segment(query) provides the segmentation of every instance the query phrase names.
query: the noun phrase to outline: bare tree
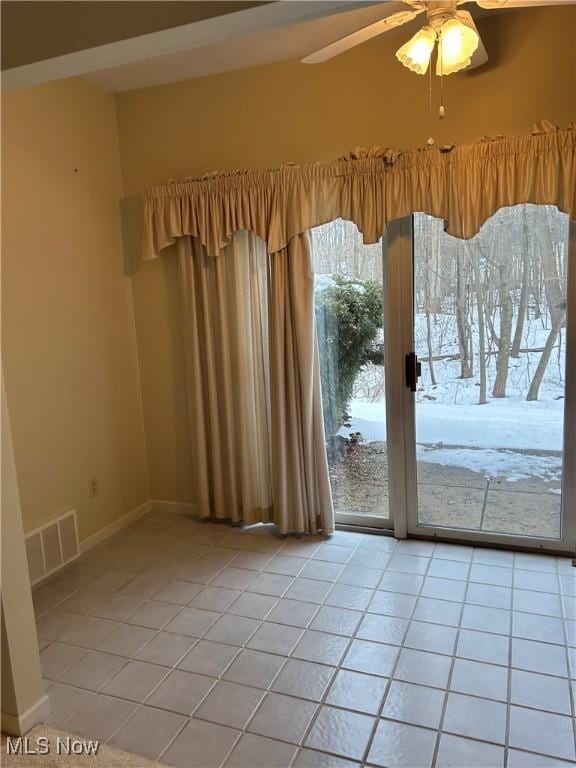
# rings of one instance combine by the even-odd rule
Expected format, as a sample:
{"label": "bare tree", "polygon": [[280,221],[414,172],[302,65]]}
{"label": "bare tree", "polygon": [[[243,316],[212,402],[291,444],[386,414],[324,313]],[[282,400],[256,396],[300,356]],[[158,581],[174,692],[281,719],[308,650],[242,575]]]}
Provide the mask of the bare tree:
{"label": "bare tree", "polygon": [[461,247],[457,247],[456,252],[456,271],[457,275],[456,298],[456,309],[459,349],[461,366],[461,379],[471,378],[473,374],[471,362],[469,341],[470,333],[470,328],[468,320],[468,299],[469,277],[469,265],[465,250]]}
{"label": "bare tree", "polygon": [[477,252],[474,257],[470,257],[474,274],[476,299],[476,307],[478,327],[479,357],[479,404],[485,404],[489,401],[487,399],[486,344],[486,337],[484,317],[485,313],[484,298],[484,291],[481,277],[480,260]]}
{"label": "bare tree", "polygon": [[554,245],[554,240],[545,207],[537,206],[537,224],[535,228],[538,242],[540,248],[545,297],[553,327],[563,314],[563,304],[564,298],[559,276],[557,260],[558,252]]}
{"label": "bare tree", "polygon": [[511,265],[509,257],[509,238],[510,232],[508,227],[504,227],[498,243],[496,271],[497,278],[499,326],[499,334],[498,351],[496,359],[496,375],[492,392],[493,398],[504,398],[506,395],[509,366],[513,317],[513,305],[510,288],[511,270]]}
{"label": "bare tree", "polygon": [[528,307],[528,302],[530,290],[530,263],[531,259],[529,244],[530,242],[527,218],[526,207],[523,207],[523,245],[521,257],[522,261],[521,287],[515,332],[511,350],[511,357],[516,358],[520,358],[520,350]]}
{"label": "bare tree", "polygon": [[559,334],[561,328],[565,321],[565,309],[562,314],[554,321],[546,340],[545,345],[538,364],[532,379],[526,399],[528,401],[534,401],[538,399],[539,392],[545,372],[549,362],[551,354]]}

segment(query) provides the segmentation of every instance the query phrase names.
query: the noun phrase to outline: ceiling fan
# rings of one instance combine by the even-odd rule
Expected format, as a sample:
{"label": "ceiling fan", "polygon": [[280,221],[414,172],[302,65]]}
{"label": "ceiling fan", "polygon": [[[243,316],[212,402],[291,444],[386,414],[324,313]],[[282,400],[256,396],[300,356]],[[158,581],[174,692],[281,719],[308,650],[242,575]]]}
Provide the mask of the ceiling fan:
{"label": "ceiling fan", "polygon": [[412,71],[422,75],[427,72],[435,45],[438,50],[437,55],[436,74],[441,76],[451,74],[466,68],[473,68],[486,63],[488,57],[471,14],[464,10],[458,10],[459,6],[474,2],[483,9],[498,9],[571,4],[576,0],[401,0],[411,9],[396,12],[346,36],[301,59],[305,63],[321,63],[338,55],[391,29],[409,22],[420,14],[426,12],[428,21],[410,40],[398,49],[396,56],[401,63]]}

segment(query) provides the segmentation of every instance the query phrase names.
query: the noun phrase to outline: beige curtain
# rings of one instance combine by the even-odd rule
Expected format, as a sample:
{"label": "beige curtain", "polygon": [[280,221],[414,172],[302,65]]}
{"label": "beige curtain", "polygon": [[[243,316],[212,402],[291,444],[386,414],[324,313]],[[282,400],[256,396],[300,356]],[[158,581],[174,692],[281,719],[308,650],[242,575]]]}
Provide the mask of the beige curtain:
{"label": "beige curtain", "polygon": [[332,532],[334,527],[324,436],[314,314],[314,279],[307,236],[296,237],[283,252],[267,256],[263,242],[248,232],[236,232],[221,259],[210,258],[197,239],[186,237],[178,239],[183,327],[185,347],[190,431],[194,455],[193,482],[199,514],[245,523],[274,522],[281,533]]}
{"label": "beige curtain", "polygon": [[502,207],[524,203],[553,204],[576,220],[576,126],[561,130],[543,120],[530,136],[492,139],[469,145],[408,150],[386,149],[356,150],[348,156],[326,165],[286,166],[273,170],[212,174],[204,178],[171,182],[148,190],[145,194],[145,211],[143,259],[152,259],[179,237],[189,235],[197,236],[212,256],[219,256],[237,230],[249,230],[265,240],[268,254],[285,248],[293,237],[321,224],[341,218],[353,221],[363,234],[365,243],[375,243],[384,234],[388,222],[415,212],[423,212],[445,220],[448,233],[460,238],[470,239],[490,217]]}
{"label": "beige curtain", "polygon": [[326,454],[320,384],[320,375],[314,313],[314,278],[308,234],[304,233],[293,238],[284,249],[270,255],[269,292],[272,429],[272,478],[275,520],[281,532],[299,531],[332,533],[334,529],[332,502]]}
{"label": "beige curtain", "polygon": [[268,344],[267,257],[263,244],[248,232],[239,232],[232,240],[223,259],[211,259],[197,240],[188,237],[178,240],[183,330],[186,361],[189,424],[194,460],[191,470],[197,507],[202,516],[214,516],[248,524],[270,520],[272,504],[270,450],[270,422]]}

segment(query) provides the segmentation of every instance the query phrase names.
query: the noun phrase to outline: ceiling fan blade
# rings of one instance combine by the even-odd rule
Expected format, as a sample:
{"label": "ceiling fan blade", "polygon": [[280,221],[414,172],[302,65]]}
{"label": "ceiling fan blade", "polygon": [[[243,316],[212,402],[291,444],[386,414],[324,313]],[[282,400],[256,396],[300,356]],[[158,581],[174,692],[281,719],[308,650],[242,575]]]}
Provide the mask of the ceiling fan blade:
{"label": "ceiling fan blade", "polygon": [[479,38],[478,46],[471,58],[471,64],[466,69],[466,71],[484,65],[488,60],[488,55],[472,16],[468,11],[457,11],[456,15],[463,23],[475,30]]}
{"label": "ceiling fan blade", "polygon": [[493,9],[516,8],[541,6],[554,5],[568,5],[575,4],[576,0],[476,0],[477,4],[484,9]]}
{"label": "ceiling fan blade", "polygon": [[419,10],[402,11],[382,19],[344,37],[332,43],[305,57],[301,62],[309,64],[319,63],[330,59],[395,27],[409,22],[424,10],[423,8]]}

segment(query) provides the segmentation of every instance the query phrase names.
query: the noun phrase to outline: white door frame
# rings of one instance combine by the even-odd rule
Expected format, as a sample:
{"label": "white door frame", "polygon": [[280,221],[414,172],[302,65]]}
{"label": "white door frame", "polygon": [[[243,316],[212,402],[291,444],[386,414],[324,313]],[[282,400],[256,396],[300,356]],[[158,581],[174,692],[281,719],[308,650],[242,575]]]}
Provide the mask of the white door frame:
{"label": "white door frame", "polygon": [[383,238],[385,258],[385,297],[386,317],[385,330],[388,436],[388,453],[390,500],[390,515],[394,525],[394,535],[399,538],[409,536],[466,543],[534,550],[573,555],[576,551],[576,223],[571,221],[569,241],[567,329],[563,483],[562,506],[562,539],[556,540],[490,532],[452,529],[422,524],[418,522],[415,411],[415,398],[406,385],[404,363],[405,355],[414,350],[413,309],[413,236],[412,215],[389,223],[387,237]]}
{"label": "white door frame", "polygon": [[410,279],[405,276],[406,264],[412,264],[412,217],[406,217],[390,223],[382,240],[384,271],[384,329],[386,396],[389,498],[390,516],[396,538],[407,538],[408,506],[411,502],[410,481],[408,475],[409,468],[407,460],[411,438],[414,434],[413,423],[413,410],[410,393],[405,384],[404,362],[406,351],[412,348],[410,329],[406,321],[407,307],[412,307],[412,292]]}

